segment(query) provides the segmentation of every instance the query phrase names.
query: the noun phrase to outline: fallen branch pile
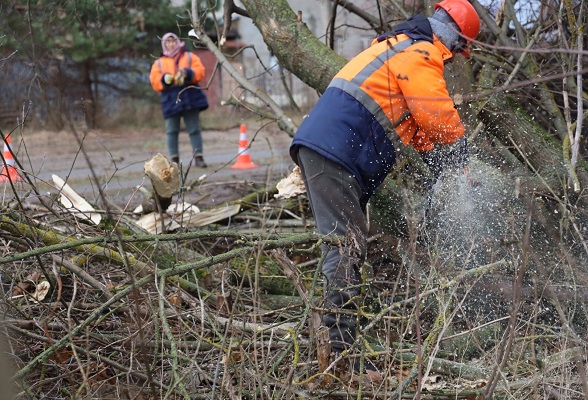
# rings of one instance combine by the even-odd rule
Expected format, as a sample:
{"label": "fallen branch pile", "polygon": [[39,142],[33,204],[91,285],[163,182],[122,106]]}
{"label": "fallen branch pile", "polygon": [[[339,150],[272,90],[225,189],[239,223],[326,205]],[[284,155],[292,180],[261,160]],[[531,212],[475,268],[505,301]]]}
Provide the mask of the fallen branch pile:
{"label": "fallen branch pile", "polygon": [[[191,399],[232,398],[411,398],[418,389],[432,398],[482,398],[496,363],[494,349],[500,342],[506,318],[469,326],[458,317],[469,287],[484,276],[512,271],[512,262],[504,260],[452,274],[421,277],[421,294],[416,298],[411,282],[421,255],[408,252],[409,243],[396,242],[394,247],[384,235],[371,238],[373,248],[384,246],[397,257],[384,268],[366,264],[366,288],[373,296],[360,311],[364,322],[357,345],[357,357],[369,357],[384,373],[385,378],[379,386],[348,385],[331,376],[328,386],[316,358],[316,330],[319,326],[322,285],[320,270],[320,245],[338,246],[340,238],[320,236],[309,232],[313,224],[300,200],[255,202],[259,194],[232,203],[241,205],[231,222],[251,228],[226,230],[229,221],[221,219],[203,228],[182,228],[170,234],[146,234],[129,216],[104,213],[99,226],[54,204],[53,208],[7,209],[0,215],[3,330],[7,333],[13,376],[21,398],[187,398]],[[522,327],[512,333],[518,338],[511,351],[512,357],[492,395],[518,398],[556,384],[565,375],[571,392],[581,390],[584,378],[573,371],[583,370],[584,349],[578,342],[566,349],[557,331],[536,323],[533,336],[521,336]],[[420,306],[421,352],[417,346],[415,310]],[[392,269],[397,273],[392,279],[386,276]],[[465,356],[466,352],[475,353],[477,359]]]}

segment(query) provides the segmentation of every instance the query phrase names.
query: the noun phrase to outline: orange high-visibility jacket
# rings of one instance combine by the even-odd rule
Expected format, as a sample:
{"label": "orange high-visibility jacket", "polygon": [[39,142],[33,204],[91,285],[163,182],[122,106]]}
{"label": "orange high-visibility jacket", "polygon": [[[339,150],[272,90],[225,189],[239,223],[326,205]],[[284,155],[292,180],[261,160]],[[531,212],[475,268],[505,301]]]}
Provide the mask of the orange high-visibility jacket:
{"label": "orange high-visibility jacket", "polygon": [[[416,42],[397,54],[390,47],[410,39],[404,33],[380,42],[374,41],[372,46],[350,61],[335,77],[330,86],[338,87],[349,93],[369,108],[384,127],[399,121],[396,131],[405,145],[411,144],[417,151],[431,150],[435,144],[449,144],[454,142],[464,134],[465,130],[463,125],[446,88],[446,84],[443,76],[444,60],[453,57],[451,53],[435,36],[433,43],[422,41]],[[405,111],[410,111],[410,115],[402,120]],[[361,99],[366,93],[370,99]]]}
{"label": "orange high-visibility jacket", "polygon": [[395,33],[386,34],[374,41],[372,45],[353,59],[334,77],[329,86],[300,125],[293,139],[290,150],[293,160],[297,163],[297,148],[302,146],[312,149],[326,158],[346,168],[358,181],[362,187],[364,204],[392,168],[395,161],[394,137],[396,132],[405,145],[411,144],[417,151],[432,150],[435,146],[453,143],[466,132],[447,90],[443,75],[444,61],[452,57],[451,53],[434,35],[426,17],[418,15],[395,27]]}
{"label": "orange high-visibility jacket", "polygon": [[170,74],[174,77],[178,71],[183,68],[189,68],[194,72],[193,79],[190,81],[185,82],[185,84],[195,84],[201,81],[205,75],[205,68],[200,59],[197,55],[189,51],[184,51],[179,53],[176,57],[172,57],[162,56],[153,63],[150,75],[150,81],[152,86],[155,91],[162,92],[168,88],[162,83],[162,78],[164,74]]}

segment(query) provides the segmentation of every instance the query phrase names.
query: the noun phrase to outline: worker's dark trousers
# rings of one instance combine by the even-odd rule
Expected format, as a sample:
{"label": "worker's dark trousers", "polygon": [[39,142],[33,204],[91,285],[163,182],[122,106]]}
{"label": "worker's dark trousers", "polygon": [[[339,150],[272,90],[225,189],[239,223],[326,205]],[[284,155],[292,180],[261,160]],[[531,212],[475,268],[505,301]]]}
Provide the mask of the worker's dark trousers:
{"label": "worker's dark trousers", "polygon": [[[354,341],[356,336],[357,314],[361,282],[360,267],[365,257],[367,234],[367,220],[366,215],[360,204],[361,190],[359,183],[346,169],[305,147],[300,147],[298,153],[298,163],[301,169],[317,230],[321,234],[333,234],[347,237],[342,248],[323,246],[322,251],[326,256],[322,268],[325,278],[325,289],[326,297],[324,306],[327,310],[323,315],[323,324],[329,328],[331,344],[334,351],[340,352],[349,347]],[[342,309],[347,313],[338,313]]]}

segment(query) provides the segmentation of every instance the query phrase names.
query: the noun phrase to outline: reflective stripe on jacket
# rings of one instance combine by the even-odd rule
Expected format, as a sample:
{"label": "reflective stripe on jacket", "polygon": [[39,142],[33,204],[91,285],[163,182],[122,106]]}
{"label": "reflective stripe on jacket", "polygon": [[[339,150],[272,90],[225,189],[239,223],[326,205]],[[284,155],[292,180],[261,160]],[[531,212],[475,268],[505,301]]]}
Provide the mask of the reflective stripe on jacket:
{"label": "reflective stripe on jacket", "polygon": [[[162,56],[153,63],[150,73],[150,82],[153,89],[161,94],[161,100],[162,110],[164,118],[168,118],[181,113],[186,110],[190,110],[195,109],[204,110],[208,108],[208,104],[206,96],[198,84],[204,77],[205,73],[205,68],[200,59],[197,55],[189,51],[183,51],[174,57]],[[185,81],[183,86],[170,85],[166,87],[162,81],[163,74],[170,74],[174,77],[181,68],[190,68],[193,72],[193,79],[189,81]]]}

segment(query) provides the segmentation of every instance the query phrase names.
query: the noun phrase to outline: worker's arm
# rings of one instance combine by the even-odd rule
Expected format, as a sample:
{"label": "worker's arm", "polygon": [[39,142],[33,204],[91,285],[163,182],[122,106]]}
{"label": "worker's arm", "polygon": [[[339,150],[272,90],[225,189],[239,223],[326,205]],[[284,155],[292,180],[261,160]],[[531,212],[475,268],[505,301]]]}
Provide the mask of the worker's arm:
{"label": "worker's arm", "polygon": [[153,64],[151,68],[150,75],[150,82],[153,89],[158,92],[162,92],[172,86],[174,76],[168,72],[164,72],[165,70],[165,62],[162,60],[156,60]]}
{"label": "worker's arm", "polygon": [[196,54],[192,53],[191,58],[191,65],[186,70],[187,74],[186,75],[186,84],[195,84],[200,82],[204,78],[205,74],[205,68],[200,58]]}
{"label": "worker's arm", "polygon": [[[433,44],[421,42],[410,47],[395,66],[395,72],[398,77],[404,77],[404,79],[395,79],[406,102],[411,115],[419,128],[410,142],[417,151],[430,150],[439,145],[447,145],[454,142],[464,135],[465,130],[452,99],[448,93],[443,75],[443,60],[441,54]],[[413,47],[421,51],[412,51]]]}

